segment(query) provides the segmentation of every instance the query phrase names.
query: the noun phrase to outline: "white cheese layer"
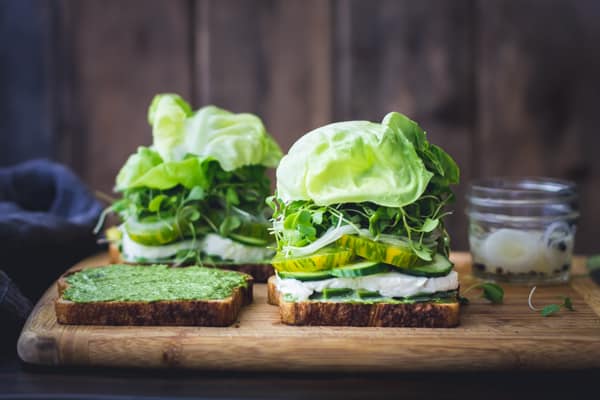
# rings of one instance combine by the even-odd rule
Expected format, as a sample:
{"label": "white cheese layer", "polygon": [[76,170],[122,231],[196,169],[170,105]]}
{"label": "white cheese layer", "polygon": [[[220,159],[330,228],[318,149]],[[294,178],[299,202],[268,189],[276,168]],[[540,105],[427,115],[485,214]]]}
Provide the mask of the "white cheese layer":
{"label": "white cheese layer", "polygon": [[216,234],[207,234],[201,242],[201,250],[206,254],[210,256],[217,256],[225,260],[231,260],[235,262],[254,262],[263,261],[272,258],[273,254],[272,250],[264,247],[252,246],[248,246],[220,236]]}
{"label": "white cheese layer", "polygon": [[413,296],[419,294],[432,294],[436,292],[455,290],[459,287],[458,276],[457,271],[452,271],[444,277],[418,277],[395,272],[376,274],[353,278],[334,278],[318,281],[301,281],[294,279],[282,279],[277,276],[275,283],[279,292],[284,295],[289,294],[298,301],[305,301],[315,292],[321,292],[327,288],[363,289],[376,292],[385,297],[404,297]]}
{"label": "white cheese layer", "polygon": [[142,245],[132,240],[123,229],[122,232],[122,254],[125,261],[134,262],[141,258],[148,260],[162,260],[174,257],[176,253],[182,250],[200,250],[204,253],[210,256],[217,256],[224,260],[230,260],[234,262],[252,262],[263,261],[269,259],[273,256],[273,251],[264,247],[248,246],[220,236],[216,234],[209,234],[199,240],[186,240],[170,244],[155,246]]}
{"label": "white cheese layer", "polygon": [[139,244],[131,239],[123,228],[122,231],[122,255],[124,260],[132,263],[141,258],[148,260],[161,260],[168,259],[175,256],[177,252],[182,250],[199,249],[199,241],[187,240],[169,244],[158,246],[151,246]]}

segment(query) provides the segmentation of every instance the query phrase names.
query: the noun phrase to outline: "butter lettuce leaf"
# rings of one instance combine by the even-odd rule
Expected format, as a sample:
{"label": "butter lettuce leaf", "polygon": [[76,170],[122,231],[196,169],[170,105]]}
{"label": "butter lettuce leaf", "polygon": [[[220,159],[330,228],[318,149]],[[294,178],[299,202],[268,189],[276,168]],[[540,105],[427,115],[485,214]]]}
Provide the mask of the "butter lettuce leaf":
{"label": "butter lettuce leaf", "polygon": [[253,165],[261,165],[267,167],[276,167],[282,156],[281,150],[277,144],[267,132],[261,120],[255,115],[247,113],[237,114],[228,111],[211,105],[192,112],[190,107],[179,95],[169,94],[162,94],[155,96],[148,113],[148,120],[152,127],[154,147],[166,162],[180,161],[190,154],[203,158],[213,158],[218,161],[225,171],[231,171],[244,166]]}
{"label": "butter lettuce leaf", "polygon": [[191,109],[188,103],[183,100],[180,96],[173,94],[161,94],[154,97],[148,112],[148,121],[152,127],[153,143],[154,147],[165,161],[172,161],[182,159],[185,154],[185,150],[182,145],[184,140],[185,132],[184,128],[188,117],[192,115]]}
{"label": "butter lettuce leaf", "polygon": [[132,154],[121,169],[117,176],[115,190],[120,191],[124,190],[132,186],[132,184],[143,176],[154,167],[162,163],[163,161],[161,157],[157,152],[146,147],[140,146],[136,153]]}
{"label": "butter lettuce leaf", "polygon": [[202,159],[198,157],[192,156],[183,160],[166,162],[161,163],[149,169],[143,174],[135,179],[130,181],[127,186],[121,187],[121,190],[144,187],[163,190],[172,188],[179,185],[189,189],[196,187],[206,188],[209,182],[206,173],[207,165],[210,160]]}
{"label": "butter lettuce leaf", "polygon": [[381,124],[364,121],[349,121],[327,125],[309,132],[297,141],[282,160],[277,170],[277,194],[285,202],[296,200],[311,200],[317,205],[369,202],[388,207],[403,207],[416,201],[424,192],[433,175],[425,166],[423,160],[419,157],[411,139],[393,124]]}
{"label": "butter lettuce leaf", "polygon": [[268,167],[276,167],[282,155],[280,148],[267,132],[261,120],[255,115],[247,113],[235,114],[214,106],[207,106],[200,109],[190,118],[186,122],[184,148],[189,153],[204,157],[211,157],[217,160],[225,171],[230,171],[248,165],[262,165]]}
{"label": "butter lettuce leaf", "polygon": [[449,154],[438,146],[431,144],[427,141],[425,131],[415,122],[411,120],[406,116],[396,112],[391,112],[383,119],[382,124],[386,125],[392,129],[403,134],[413,145],[418,155],[423,161],[427,169],[435,175],[432,181],[439,188],[445,190],[451,185],[459,183],[460,178],[459,167]]}

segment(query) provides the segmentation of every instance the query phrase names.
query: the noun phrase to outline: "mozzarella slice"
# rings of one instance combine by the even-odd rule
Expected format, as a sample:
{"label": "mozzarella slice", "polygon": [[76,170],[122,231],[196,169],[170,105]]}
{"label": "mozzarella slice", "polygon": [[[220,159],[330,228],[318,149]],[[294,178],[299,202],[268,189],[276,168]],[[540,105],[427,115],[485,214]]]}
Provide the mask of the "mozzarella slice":
{"label": "mozzarella slice", "polygon": [[325,289],[333,288],[362,289],[378,292],[383,297],[407,297],[419,294],[431,294],[443,291],[456,290],[459,286],[458,275],[456,271],[451,271],[448,275],[441,277],[418,277],[396,272],[377,274],[354,278],[334,278],[317,281],[301,281],[294,279],[282,279],[277,276],[275,282],[278,291],[284,295],[289,294],[298,301],[306,301],[314,292],[321,292]]}
{"label": "mozzarella slice", "polygon": [[172,258],[181,250],[200,250],[205,254],[212,256],[216,256],[224,260],[230,260],[234,262],[255,262],[267,260],[272,257],[274,252],[268,248],[244,245],[227,238],[224,238],[216,234],[208,234],[204,238],[197,240],[186,240],[159,246],[149,246],[140,244],[132,240],[123,229],[122,232],[122,252],[124,260],[130,262],[135,262],[140,259],[151,260],[164,260]]}

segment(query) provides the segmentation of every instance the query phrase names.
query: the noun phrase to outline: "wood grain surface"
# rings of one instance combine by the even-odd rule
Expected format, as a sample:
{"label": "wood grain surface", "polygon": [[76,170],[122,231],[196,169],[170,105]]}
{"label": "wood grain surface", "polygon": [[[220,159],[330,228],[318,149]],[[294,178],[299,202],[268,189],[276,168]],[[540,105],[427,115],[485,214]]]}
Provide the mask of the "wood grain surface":
{"label": "wood grain surface", "polygon": [[[539,305],[559,301],[558,296],[571,296],[576,312],[562,311],[554,316],[545,318],[530,310],[527,305],[528,287],[505,285],[505,302],[501,305],[492,305],[470,292],[471,304],[463,307],[460,327],[451,329],[312,327],[295,327],[283,325],[279,320],[278,309],[266,303],[266,286],[256,284],[254,303],[242,311],[238,322],[227,328],[183,327],[128,327],[66,326],[57,324],[52,304],[57,294],[56,287],[51,287],[38,304],[24,327],[18,345],[19,356],[28,363],[51,365],[75,365],[121,367],[170,367],[212,370],[269,371],[383,371],[464,370],[513,370],[518,369],[555,370],[600,367],[600,288],[583,275],[583,259],[578,258],[574,266],[574,275],[571,284],[538,288],[535,301]],[[470,257],[465,253],[456,253],[452,257],[461,276],[461,285],[466,288],[474,279],[469,275]],[[106,262],[107,256],[103,254],[83,261],[76,267],[100,265]]]}
{"label": "wood grain surface", "polygon": [[334,121],[353,119],[379,120],[393,109],[407,114],[420,123],[432,139],[455,157],[461,167],[462,184],[457,187],[456,213],[447,220],[454,249],[468,249],[464,196],[470,178],[498,175],[546,175],[573,180],[578,184],[583,217],[578,228],[577,252],[595,253],[600,232],[600,213],[594,212],[600,192],[600,158],[596,156],[600,136],[596,132],[600,117],[596,109],[600,101],[599,2],[587,0],[418,0],[285,0],[129,0],[59,0],[36,7],[29,1],[9,0],[0,4],[0,15],[6,23],[0,26],[0,54],[7,54],[0,76],[0,166],[33,157],[52,157],[72,167],[92,189],[110,193],[117,171],[137,146],[151,143],[151,131],[145,118],[151,97],[159,91],[179,92],[196,107],[212,103],[234,110],[257,113],[285,151],[304,133],[317,126]]}

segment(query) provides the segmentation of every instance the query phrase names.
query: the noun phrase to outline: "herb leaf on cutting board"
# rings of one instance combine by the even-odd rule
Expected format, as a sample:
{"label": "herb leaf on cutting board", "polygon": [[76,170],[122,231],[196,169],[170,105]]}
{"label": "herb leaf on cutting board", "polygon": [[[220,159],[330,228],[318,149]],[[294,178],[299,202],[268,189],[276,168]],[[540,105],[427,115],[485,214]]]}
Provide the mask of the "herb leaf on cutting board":
{"label": "herb leaf on cutting board", "polygon": [[533,311],[540,311],[541,316],[547,317],[557,313],[563,308],[564,308],[570,311],[575,311],[570,297],[565,296],[561,296],[562,302],[561,304],[554,304],[556,303],[549,304],[540,309],[540,308],[534,306],[532,300],[533,300],[533,296],[537,288],[535,285],[531,290],[528,298],[528,302],[529,308]]}
{"label": "herb leaf on cutting board", "polygon": [[504,291],[502,287],[494,283],[490,282],[483,282],[481,283],[477,283],[467,288],[462,294],[460,300],[461,304],[469,304],[469,299],[463,296],[467,293],[474,289],[482,289],[482,297],[488,300],[494,304],[499,304],[503,303],[504,295]]}

